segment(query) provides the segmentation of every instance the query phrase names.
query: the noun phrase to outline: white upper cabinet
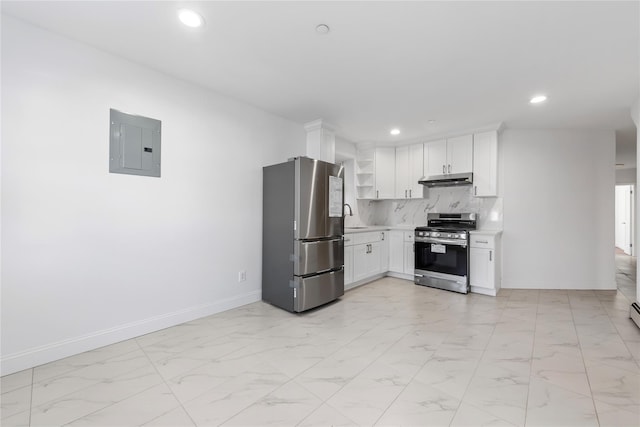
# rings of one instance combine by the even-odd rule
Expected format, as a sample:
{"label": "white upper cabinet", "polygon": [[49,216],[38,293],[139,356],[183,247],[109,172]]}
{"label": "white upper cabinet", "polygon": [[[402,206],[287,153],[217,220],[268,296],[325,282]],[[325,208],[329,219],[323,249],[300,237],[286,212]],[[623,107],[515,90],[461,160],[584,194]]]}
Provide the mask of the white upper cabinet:
{"label": "white upper cabinet", "polygon": [[359,151],[356,160],[356,182],[357,198],[362,199],[393,199],[395,195],[395,148],[391,147],[382,147],[378,148]]}
{"label": "white upper cabinet", "polygon": [[498,138],[498,131],[490,131],[481,133],[474,134],[473,167],[473,194],[477,197],[497,197],[497,164],[498,156],[497,152]]}
{"label": "white upper cabinet", "polygon": [[391,147],[380,147],[375,149],[375,199],[393,199],[395,196],[395,148]]}
{"label": "white upper cabinet", "polygon": [[425,172],[425,176],[433,176],[449,174],[471,173],[473,169],[473,152],[474,148],[473,141],[473,135],[465,135],[444,140],[433,141],[425,144],[425,148],[428,152],[427,156],[428,162],[428,166]]}
{"label": "white upper cabinet", "polygon": [[453,174],[466,173],[471,173],[473,169],[473,135],[465,135],[454,138],[447,139],[447,158],[448,162],[447,173]]}
{"label": "white upper cabinet", "polygon": [[424,176],[423,165],[423,160],[424,156],[423,151],[423,144],[416,144],[416,145],[400,147],[396,148],[395,175],[395,198],[399,199],[414,198],[423,198],[423,186],[417,182]]}
{"label": "white upper cabinet", "polygon": [[447,140],[439,140],[437,141],[433,141],[425,144],[425,150],[428,154],[428,161],[425,173],[426,177],[442,175],[446,174],[447,162]]}
{"label": "white upper cabinet", "polygon": [[424,167],[423,158],[424,144],[417,144],[415,145],[409,146],[409,181],[408,185],[409,191],[409,198],[423,198],[424,185],[417,183],[424,175]]}
{"label": "white upper cabinet", "polygon": [[409,160],[409,147],[407,146],[396,148],[395,178],[395,198],[401,199],[404,198],[408,198],[408,192],[409,172],[407,167]]}

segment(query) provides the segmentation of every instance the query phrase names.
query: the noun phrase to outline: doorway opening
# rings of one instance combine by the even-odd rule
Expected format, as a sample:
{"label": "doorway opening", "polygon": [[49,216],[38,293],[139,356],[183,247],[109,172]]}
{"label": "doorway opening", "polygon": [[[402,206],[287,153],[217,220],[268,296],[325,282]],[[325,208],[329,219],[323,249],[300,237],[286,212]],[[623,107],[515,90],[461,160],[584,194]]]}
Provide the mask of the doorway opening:
{"label": "doorway opening", "polygon": [[633,198],[634,190],[633,185],[616,185],[615,190],[615,240],[616,252],[621,252],[630,256],[634,255],[633,241],[634,227],[633,228],[634,206]]}
{"label": "doorway opening", "polygon": [[634,185],[616,185],[615,190],[615,241],[616,279],[618,290],[626,296],[632,301],[635,300],[636,288],[636,254],[634,241],[635,231],[635,216]]}

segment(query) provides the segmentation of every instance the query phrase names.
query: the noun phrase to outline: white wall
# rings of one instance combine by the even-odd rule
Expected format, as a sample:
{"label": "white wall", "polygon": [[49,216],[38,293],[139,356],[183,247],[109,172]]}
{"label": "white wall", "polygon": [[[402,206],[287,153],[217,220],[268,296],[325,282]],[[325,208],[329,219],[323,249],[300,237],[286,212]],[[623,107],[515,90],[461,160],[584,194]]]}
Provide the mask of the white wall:
{"label": "white wall", "polygon": [[634,185],[636,184],[637,176],[637,168],[630,168],[626,169],[616,169],[616,184],[621,185],[629,184]]}
{"label": "white wall", "polygon": [[614,247],[615,136],[613,131],[514,130],[508,129],[503,132],[501,143],[502,169],[500,188],[503,192],[504,214],[503,254],[503,288],[616,289]]}
{"label": "white wall", "polygon": [[[3,16],[2,25],[2,286],[1,316],[2,334],[2,374],[8,373],[261,299],[262,167],[304,153],[305,133],[303,127],[244,104]],[[109,108],[162,120],[162,178],[152,178],[108,173]],[[237,283],[238,271],[247,271],[247,282]]]}

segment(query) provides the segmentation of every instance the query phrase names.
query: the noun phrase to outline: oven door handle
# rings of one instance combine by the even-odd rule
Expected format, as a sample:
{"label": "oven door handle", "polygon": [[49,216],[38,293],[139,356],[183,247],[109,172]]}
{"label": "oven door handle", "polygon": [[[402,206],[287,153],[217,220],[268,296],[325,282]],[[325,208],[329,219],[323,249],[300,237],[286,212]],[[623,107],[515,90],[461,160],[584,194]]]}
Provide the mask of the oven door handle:
{"label": "oven door handle", "polygon": [[428,243],[435,244],[452,245],[466,247],[467,245],[467,241],[456,240],[442,239],[424,239],[420,238],[422,239],[416,239],[416,243]]}

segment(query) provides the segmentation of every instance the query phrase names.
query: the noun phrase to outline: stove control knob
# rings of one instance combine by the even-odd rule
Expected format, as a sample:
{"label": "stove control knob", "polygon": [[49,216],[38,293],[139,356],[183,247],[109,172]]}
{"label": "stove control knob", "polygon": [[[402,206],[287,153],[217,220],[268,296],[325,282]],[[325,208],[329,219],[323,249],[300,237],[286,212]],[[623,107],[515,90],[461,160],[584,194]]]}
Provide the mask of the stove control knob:
{"label": "stove control knob", "polygon": [[440,237],[440,233],[436,232],[432,232],[431,235],[431,237]]}

